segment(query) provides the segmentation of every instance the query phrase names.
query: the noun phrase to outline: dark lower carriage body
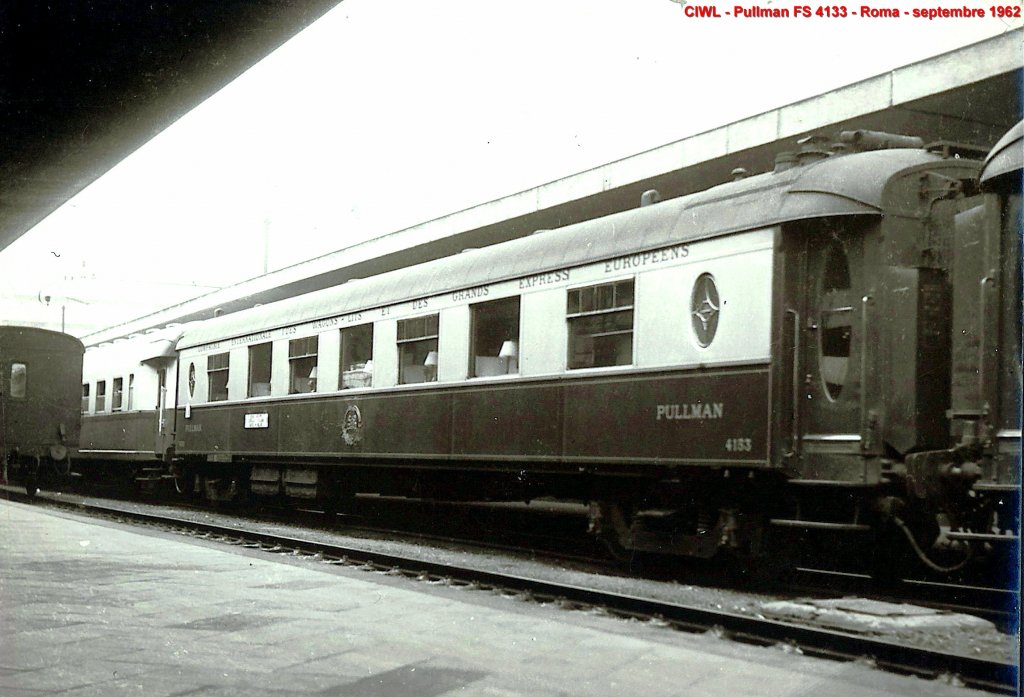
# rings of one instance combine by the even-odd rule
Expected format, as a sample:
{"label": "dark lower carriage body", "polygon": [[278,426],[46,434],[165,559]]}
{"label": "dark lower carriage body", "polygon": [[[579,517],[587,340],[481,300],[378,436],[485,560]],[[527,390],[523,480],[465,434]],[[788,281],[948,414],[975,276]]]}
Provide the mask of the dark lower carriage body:
{"label": "dark lower carriage body", "polygon": [[102,414],[83,416],[81,441],[76,466],[77,474],[93,481],[119,483],[141,489],[155,489],[165,479],[169,478],[167,467],[172,455],[172,440],[169,434],[173,413],[166,409],[164,422],[156,409]]}
{"label": "dark lower carriage body", "polygon": [[734,369],[624,374],[418,389],[207,407],[178,411],[176,454],[199,490],[210,497],[232,497],[247,489],[256,496],[316,499],[328,505],[336,498],[358,493],[377,493],[441,499],[527,500],[544,496],[591,503],[592,525],[624,547],[710,556],[726,528],[738,529],[740,516],[762,508],[761,494],[776,486],[781,474],[769,465],[769,371],[767,365]]}

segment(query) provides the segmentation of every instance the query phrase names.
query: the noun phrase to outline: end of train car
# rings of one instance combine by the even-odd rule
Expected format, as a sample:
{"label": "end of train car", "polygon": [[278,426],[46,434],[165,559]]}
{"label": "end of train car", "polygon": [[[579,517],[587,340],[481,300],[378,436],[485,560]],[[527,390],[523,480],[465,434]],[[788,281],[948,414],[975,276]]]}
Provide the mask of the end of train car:
{"label": "end of train car", "polygon": [[32,327],[14,326],[0,326],[0,462],[3,480],[16,478],[24,482],[27,493],[34,496],[40,484],[59,480],[68,474],[72,456],[79,443],[81,418],[77,395],[81,379],[84,348],[79,340],[67,334]]}
{"label": "end of train car", "polygon": [[76,464],[77,473],[88,479],[118,481],[139,489],[152,490],[168,476],[168,466],[173,460],[173,415],[177,377],[176,345],[186,326],[174,324],[123,339],[86,348],[81,388],[82,436]]}
{"label": "end of train car", "polygon": [[1024,128],[1023,121],[1008,132],[991,151],[980,174],[977,205],[956,215],[949,277],[952,293],[950,404],[947,412],[952,443],[948,449],[912,453],[906,457],[907,472],[913,499],[938,512],[943,525],[940,543],[974,549],[1001,550],[1015,569],[1019,560],[1021,475],[1022,311],[1022,231],[1021,186]]}

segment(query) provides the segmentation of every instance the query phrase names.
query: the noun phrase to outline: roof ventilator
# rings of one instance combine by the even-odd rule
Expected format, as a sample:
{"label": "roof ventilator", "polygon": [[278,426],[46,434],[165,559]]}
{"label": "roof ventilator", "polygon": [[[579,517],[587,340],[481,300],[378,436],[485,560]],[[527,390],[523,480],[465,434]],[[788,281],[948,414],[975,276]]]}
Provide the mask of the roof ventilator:
{"label": "roof ventilator", "polygon": [[655,189],[651,189],[643,192],[640,202],[640,207],[644,207],[655,204],[661,201],[661,194]]}
{"label": "roof ventilator", "polygon": [[920,137],[903,135],[871,130],[856,130],[839,132],[838,141],[845,144],[853,150],[858,152],[901,148],[919,149],[924,146],[924,141]]}
{"label": "roof ventilator", "polygon": [[927,151],[937,154],[946,159],[954,158],[955,159],[973,159],[984,160],[988,154],[988,148],[977,145],[944,140],[928,143],[925,147]]}
{"label": "roof ventilator", "polygon": [[819,135],[811,135],[797,141],[800,146],[799,151],[795,154],[799,165],[804,165],[815,161],[826,159],[831,156],[831,152],[828,147],[829,140],[827,137]]}
{"label": "roof ventilator", "polygon": [[775,163],[774,172],[777,173],[784,172],[797,166],[797,159],[796,154],[790,151],[784,151],[777,154],[775,158]]}

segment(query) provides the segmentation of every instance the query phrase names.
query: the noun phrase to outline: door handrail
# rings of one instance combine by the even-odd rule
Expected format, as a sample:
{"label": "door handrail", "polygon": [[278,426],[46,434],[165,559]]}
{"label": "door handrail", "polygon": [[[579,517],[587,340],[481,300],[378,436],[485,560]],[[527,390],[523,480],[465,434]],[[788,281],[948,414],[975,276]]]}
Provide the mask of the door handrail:
{"label": "door handrail", "polygon": [[787,307],[785,314],[793,316],[793,346],[792,369],[792,392],[791,397],[792,401],[791,418],[791,445],[790,452],[786,455],[793,456],[798,453],[799,436],[800,386],[800,371],[801,343],[800,339],[801,329],[801,320],[799,312]]}

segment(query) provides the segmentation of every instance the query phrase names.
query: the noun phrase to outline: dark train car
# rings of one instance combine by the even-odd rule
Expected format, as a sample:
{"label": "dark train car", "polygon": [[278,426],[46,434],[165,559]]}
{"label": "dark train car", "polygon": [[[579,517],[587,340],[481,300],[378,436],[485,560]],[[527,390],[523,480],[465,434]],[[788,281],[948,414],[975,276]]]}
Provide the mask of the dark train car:
{"label": "dark train car", "polygon": [[153,487],[167,476],[167,466],[173,455],[173,414],[177,376],[176,344],[184,329],[179,324],[87,348],[85,355],[81,388],[82,436],[75,468],[77,473],[88,479],[120,479],[145,487]]}
{"label": "dark train car", "polygon": [[1022,345],[1022,242],[1021,175],[1024,156],[1024,122],[1020,122],[999,141],[986,159],[979,181],[983,192],[980,205],[958,216],[952,272],[954,329],[952,336],[951,428],[956,443],[949,456],[921,455],[909,460],[922,485],[917,488],[920,497],[949,498],[957,496],[955,475],[971,478],[978,503],[956,509],[951,519],[950,539],[1019,546],[1019,538],[1004,534],[1008,530],[1020,531]]}
{"label": "dark train car", "polygon": [[31,495],[36,492],[39,482],[67,474],[72,454],[79,442],[81,420],[78,391],[81,381],[84,347],[79,340],[66,334],[30,327],[0,326],[0,461],[3,465],[3,478],[16,477],[24,481],[27,492]]}
{"label": "dark train car", "polygon": [[329,507],[351,493],[365,491],[446,498],[521,498],[549,496],[590,502],[592,529],[619,551],[641,550],[708,557],[724,547],[745,554],[761,554],[766,530],[781,529],[861,535],[898,526],[923,558],[952,520],[961,534],[1019,535],[1009,519],[975,530],[962,511],[996,505],[973,487],[1019,488],[1019,480],[1003,469],[965,467],[952,429],[964,421],[951,399],[952,386],[970,367],[953,367],[962,347],[952,344],[956,230],[965,213],[985,203],[977,188],[979,165],[947,146],[926,149],[915,139],[866,132],[844,133],[840,149],[809,138],[773,171],[682,197],[196,324],[180,339],[176,447],[178,472],[211,498],[251,495],[316,499]]}

